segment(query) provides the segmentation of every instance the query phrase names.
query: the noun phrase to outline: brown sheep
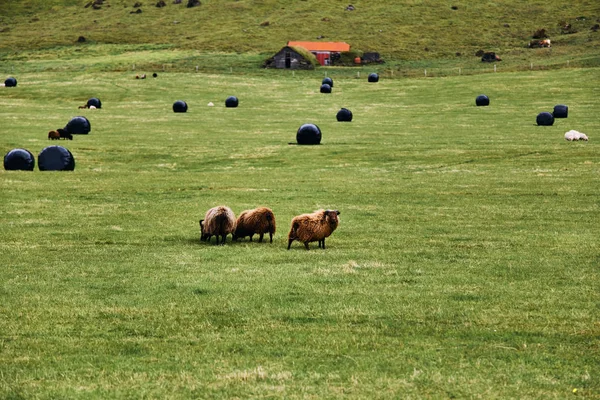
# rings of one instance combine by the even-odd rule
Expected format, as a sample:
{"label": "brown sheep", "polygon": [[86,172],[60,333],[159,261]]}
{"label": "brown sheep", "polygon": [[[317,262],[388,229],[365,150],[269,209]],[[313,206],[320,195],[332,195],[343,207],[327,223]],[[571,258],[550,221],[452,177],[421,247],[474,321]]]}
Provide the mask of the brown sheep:
{"label": "brown sheep", "polygon": [[65,139],[71,140],[73,139],[72,135],[65,130],[65,129],[60,128],[55,131],[49,131],[48,135],[48,139],[54,140]]}
{"label": "brown sheep", "polygon": [[291,222],[291,229],[288,235],[288,251],[293,241],[297,240],[304,243],[306,249],[309,250],[309,242],[319,241],[319,247],[325,249],[325,238],[329,237],[337,227],[339,222],[338,216],[340,212],[336,210],[322,210],[322,209],[310,214],[305,214],[294,217]]}
{"label": "brown sheep", "polygon": [[275,217],[271,209],[264,207],[260,207],[255,209],[243,211],[239,216],[236,223],[237,227],[233,236],[233,240],[235,240],[249,236],[251,241],[254,234],[259,234],[259,242],[262,242],[264,233],[269,233],[270,243],[273,243],[273,234],[275,233],[276,229]]}
{"label": "brown sheep", "polygon": [[229,207],[223,206],[218,206],[208,210],[204,219],[199,221],[201,236],[201,240],[210,242],[212,236],[216,236],[216,244],[219,244],[219,235],[222,239],[220,244],[225,244],[226,236],[235,232],[236,226],[236,219],[234,213]]}
{"label": "brown sheep", "polygon": [[58,140],[60,139],[60,135],[59,132],[53,130],[48,132],[48,139],[51,140]]}

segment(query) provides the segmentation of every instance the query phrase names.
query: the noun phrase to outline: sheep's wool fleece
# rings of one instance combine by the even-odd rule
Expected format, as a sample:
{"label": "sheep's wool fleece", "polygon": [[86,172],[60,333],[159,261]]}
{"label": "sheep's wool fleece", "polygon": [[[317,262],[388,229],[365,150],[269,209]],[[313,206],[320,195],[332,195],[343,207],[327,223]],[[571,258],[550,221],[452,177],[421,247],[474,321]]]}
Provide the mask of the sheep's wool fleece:
{"label": "sheep's wool fleece", "polygon": [[[205,216],[204,227],[205,233],[213,235],[217,234],[221,234],[234,233],[236,226],[236,220],[235,216],[233,212],[229,207],[223,206],[220,206],[209,209]],[[218,224],[220,217],[224,217],[226,221],[225,231],[220,231]]]}
{"label": "sheep's wool fleece", "polygon": [[[255,209],[243,211],[238,218],[237,223],[237,227],[248,232],[248,233],[253,232],[258,234],[272,232],[270,233],[275,233],[276,226],[273,212],[268,208],[264,207],[260,207]],[[267,220],[267,215],[271,216],[271,221]]]}
{"label": "sheep's wool fleece", "polygon": [[[313,241],[318,241],[330,236],[337,227],[338,225],[337,219],[334,225],[328,224],[328,220],[323,221],[323,214],[326,210],[319,210],[311,214],[305,214],[294,217],[292,221],[292,230],[289,236],[291,237],[295,235],[296,239],[302,242]],[[293,232],[293,227],[296,222],[298,225],[297,229]]]}
{"label": "sheep's wool fleece", "polygon": [[581,140],[588,141],[588,137],[586,134],[579,132],[575,130],[571,130],[567,132],[566,132],[564,138],[565,136],[565,140],[570,141],[574,141]]}

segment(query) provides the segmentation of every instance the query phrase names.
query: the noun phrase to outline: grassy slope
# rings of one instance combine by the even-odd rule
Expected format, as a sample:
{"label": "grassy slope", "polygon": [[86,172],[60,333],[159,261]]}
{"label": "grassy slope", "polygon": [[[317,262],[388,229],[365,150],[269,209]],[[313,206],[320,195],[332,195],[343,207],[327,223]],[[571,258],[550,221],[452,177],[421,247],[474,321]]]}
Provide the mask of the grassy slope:
{"label": "grassy slope", "polygon": [[[130,14],[134,1],[110,0],[100,11],[82,7],[87,1],[60,0],[38,1],[4,0],[0,5],[0,51],[18,51],[61,45],[72,45],[81,34],[93,43],[132,44],[168,44],[174,47],[199,50],[203,52],[245,52],[267,54],[275,52],[289,40],[314,40],[321,34],[328,40],[344,40],[355,49],[381,52],[386,59],[419,60],[455,59],[457,51],[470,61],[478,49],[499,52],[504,58],[532,59],[536,60],[551,56],[568,56],[574,58],[596,57],[600,51],[600,33],[591,33],[590,28],[600,17],[600,7],[597,1],[566,2],[557,0],[485,2],[449,1],[393,1],[374,0],[353,2],[356,11],[344,11],[347,2],[339,0],[326,1],[230,0],[222,1],[204,0],[202,6],[190,9],[170,2],[163,8],[155,8],[152,1],[143,1],[142,14]],[[525,49],[533,31],[545,27],[554,43],[553,51],[538,51]],[[561,36],[558,24],[562,21],[570,22],[579,33]],[[587,17],[582,22],[575,19],[580,16]],[[265,21],[270,22],[267,27],[260,26]]]}
{"label": "grassy slope", "polygon": [[[135,80],[127,73],[72,74],[66,73],[25,74],[22,87],[2,90],[0,117],[4,122],[0,150],[24,146],[36,154],[50,143],[44,135],[80,111],[91,118],[93,133],[62,144],[73,152],[78,163],[74,173],[0,172],[0,333],[0,398],[225,398],[274,397],[297,398],[566,398],[575,387],[583,397],[599,397],[597,226],[600,219],[598,200],[597,70],[589,69],[431,79],[382,80],[374,85],[358,79],[337,79],[332,95],[318,94],[320,79],[315,72],[273,77],[160,74],[158,79]],[[206,209],[222,202],[238,211],[261,204],[272,206],[279,221],[274,245],[243,242],[222,247],[199,244],[197,221]],[[327,251],[285,250],[285,236],[291,216],[320,207],[341,209],[341,228],[329,239]],[[299,124],[310,121],[320,124],[325,142],[319,147],[288,146]],[[571,106],[570,116],[551,127],[534,126],[535,114],[561,102]],[[561,136],[571,127],[591,134],[589,143],[567,143]],[[341,105],[352,109],[356,118],[349,124],[336,123],[334,115]],[[103,110],[76,110],[92,94],[103,99]],[[489,108],[474,107],[474,97],[485,87],[493,102]],[[191,105],[188,114],[173,114],[169,106],[179,97]],[[240,97],[239,109],[225,109],[221,102],[231,93]]]}
{"label": "grassy slope", "polygon": [[[218,62],[243,70],[291,39],[310,39],[319,34],[409,61],[413,66],[454,65],[456,50],[469,55],[481,47],[521,61],[550,62],[598,57],[598,39],[587,27],[599,15],[597,2],[559,3],[394,2],[394,7],[373,1],[356,3],[357,12],[343,12],[344,2],[208,1],[193,11],[170,4],[162,10],[146,4],[141,15],[129,15],[133,2],[110,1],[111,7],[92,12],[75,1],[1,1],[0,44],[1,69],[17,68],[20,86],[0,93],[1,155],[13,147],[26,147],[36,154],[49,143],[44,135],[81,111],[92,120],[93,133],[64,144],[76,155],[76,172],[63,174],[0,172],[0,398],[187,398],[191,397],[384,398],[413,397],[566,398],[575,387],[583,397],[598,398],[598,220],[597,104],[598,72],[594,69],[389,81],[369,86],[346,71],[332,70],[337,84],[331,96],[317,94],[322,72],[288,74],[272,71],[251,76],[160,73],[157,80],[134,81],[129,71],[132,64],[159,69],[163,64],[189,69],[205,60],[208,70],[219,70]],[[279,231],[274,245],[240,243],[223,248],[197,244],[197,218],[216,203],[227,203],[237,212],[262,203],[275,208]],[[290,216],[322,206],[342,209],[342,224],[324,251],[285,250],[285,236]],[[325,145],[312,148],[288,146],[299,124],[314,121],[324,130]],[[549,128],[534,127],[534,115],[559,103],[570,104],[570,117]],[[547,26],[556,45],[552,50],[529,51],[523,48],[532,30]],[[561,135],[571,127],[591,134],[590,143],[566,143]],[[337,124],[332,116],[343,105],[354,111],[352,124]],[[580,33],[560,36],[555,23],[561,18],[575,23]],[[91,96],[101,97],[105,110],[75,110]],[[173,101],[180,98],[189,102],[190,112],[179,116],[169,111]],[[473,108],[474,97],[483,91],[493,99],[491,108]],[[231,93],[241,98],[241,108],[227,111],[220,103]],[[90,38],[91,45],[71,46],[79,34]],[[578,15],[594,15],[585,22],[573,22]]]}

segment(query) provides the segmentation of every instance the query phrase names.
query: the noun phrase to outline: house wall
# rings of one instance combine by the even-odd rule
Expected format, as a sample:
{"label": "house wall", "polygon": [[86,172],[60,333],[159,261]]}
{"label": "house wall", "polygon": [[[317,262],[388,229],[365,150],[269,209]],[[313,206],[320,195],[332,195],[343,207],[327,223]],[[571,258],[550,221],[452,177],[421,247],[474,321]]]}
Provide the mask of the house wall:
{"label": "house wall", "polygon": [[[289,48],[286,47],[279,51],[273,58],[273,66],[276,68],[304,69],[311,68],[310,64],[305,60],[303,56]],[[289,67],[286,63],[289,53]]]}

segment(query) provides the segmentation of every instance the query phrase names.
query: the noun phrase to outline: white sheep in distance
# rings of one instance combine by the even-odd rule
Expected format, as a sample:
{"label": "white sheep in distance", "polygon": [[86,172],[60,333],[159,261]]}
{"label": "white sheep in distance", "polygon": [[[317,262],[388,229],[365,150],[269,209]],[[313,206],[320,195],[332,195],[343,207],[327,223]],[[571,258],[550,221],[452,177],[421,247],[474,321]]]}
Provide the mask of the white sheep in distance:
{"label": "white sheep in distance", "polygon": [[566,141],[576,141],[581,140],[588,141],[588,137],[586,134],[579,132],[575,130],[571,130],[567,132],[566,132],[564,136]]}

